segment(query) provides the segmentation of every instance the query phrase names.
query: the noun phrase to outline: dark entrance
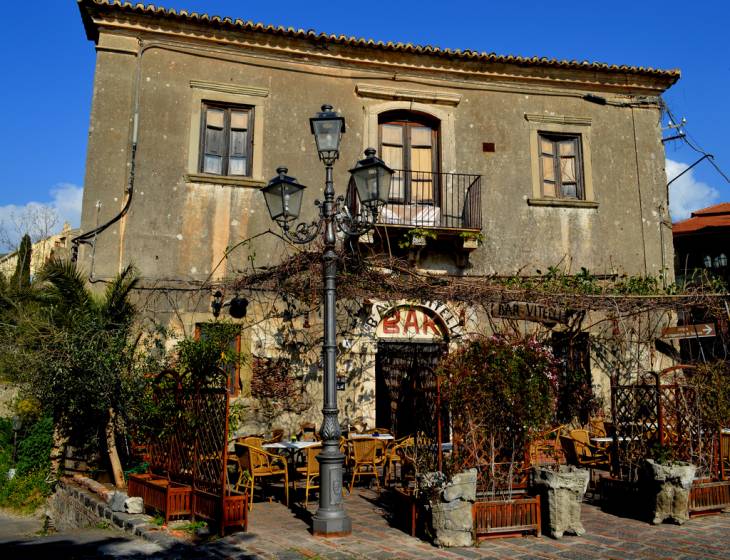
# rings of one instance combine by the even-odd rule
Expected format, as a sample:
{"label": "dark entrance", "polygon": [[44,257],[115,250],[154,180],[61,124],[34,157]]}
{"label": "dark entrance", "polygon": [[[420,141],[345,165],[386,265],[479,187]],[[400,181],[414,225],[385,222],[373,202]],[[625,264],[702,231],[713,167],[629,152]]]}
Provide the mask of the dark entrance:
{"label": "dark entrance", "polygon": [[422,433],[435,441],[441,421],[441,442],[449,441],[449,433],[448,410],[444,403],[440,403],[439,388],[434,370],[440,358],[446,351],[446,345],[442,343],[418,343],[384,342],[380,341],[378,345],[376,364],[376,427],[389,429],[397,438]]}

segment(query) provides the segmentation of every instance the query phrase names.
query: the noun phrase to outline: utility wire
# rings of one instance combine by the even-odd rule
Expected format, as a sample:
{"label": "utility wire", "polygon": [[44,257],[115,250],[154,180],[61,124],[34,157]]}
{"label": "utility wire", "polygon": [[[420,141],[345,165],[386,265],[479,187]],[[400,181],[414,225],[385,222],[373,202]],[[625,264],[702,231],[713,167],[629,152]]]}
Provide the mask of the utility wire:
{"label": "utility wire", "polygon": [[[684,130],[685,135],[680,137],[687,145],[689,147],[696,152],[703,155],[704,157],[725,180],[726,182],[730,183],[730,178],[719,166],[714,160],[714,156],[705,150],[701,148],[695,139]],[[673,127],[679,128],[680,127],[685,128],[685,126],[676,124],[679,122],[666,104],[664,102],[664,109],[668,116]]]}

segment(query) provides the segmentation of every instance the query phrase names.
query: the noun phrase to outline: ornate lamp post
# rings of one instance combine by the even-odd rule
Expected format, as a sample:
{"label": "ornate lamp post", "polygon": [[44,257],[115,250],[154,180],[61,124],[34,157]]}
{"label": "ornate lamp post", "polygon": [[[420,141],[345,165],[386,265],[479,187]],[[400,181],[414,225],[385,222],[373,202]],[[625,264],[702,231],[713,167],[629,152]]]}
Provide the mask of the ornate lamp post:
{"label": "ornate lamp post", "polygon": [[333,164],[338,159],[341,136],[346,131],[344,118],[327,105],[322,105],[322,111],[310,119],[311,130],[314,135],[320,160],[325,164],[325,179],[324,202],[314,201],[319,210],[319,218],[311,223],[299,223],[293,229],[290,224],[299,217],[304,187],[294,178],[287,175],[288,170],[283,167],[277,169],[277,176],[262,190],[272,219],[280,225],[286,238],[297,244],[307,244],[321,234],[324,244],[323,259],[324,341],[323,345],[324,379],[323,420],[320,433],[323,441],[322,451],[317,458],[320,463],[320,493],[319,508],[313,518],[313,534],[324,536],[336,536],[350,534],[351,522],[344,509],[342,499],[343,456],[339,449],[340,432],[336,393],[336,319],[335,314],[337,259],[335,249],[337,229],[349,236],[359,236],[373,228],[382,205],[387,201],[393,171],[377,158],[373,149],[366,150],[366,156],[351,171],[363,211],[353,216],[346,205],[343,195],[335,198],[333,179]]}

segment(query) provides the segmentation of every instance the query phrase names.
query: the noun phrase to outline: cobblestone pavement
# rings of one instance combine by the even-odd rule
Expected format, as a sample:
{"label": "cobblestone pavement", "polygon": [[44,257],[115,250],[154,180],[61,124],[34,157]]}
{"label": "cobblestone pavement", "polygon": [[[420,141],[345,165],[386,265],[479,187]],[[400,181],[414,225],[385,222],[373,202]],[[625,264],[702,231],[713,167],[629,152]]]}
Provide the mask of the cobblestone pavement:
{"label": "cobblestone pavement", "polygon": [[376,492],[368,490],[358,490],[346,498],[346,507],[353,521],[353,531],[351,537],[327,539],[313,537],[308,532],[307,511],[290,510],[278,503],[255,503],[248,533],[237,533],[220,540],[210,550],[227,558],[244,558],[250,555],[268,559],[273,558],[291,560],[308,558],[339,559],[362,558],[383,560],[393,558],[534,558],[579,560],[606,559],[730,559],[730,513],[694,518],[682,526],[668,525],[653,526],[645,522],[606,514],[594,505],[584,504],[582,513],[586,533],[583,537],[567,536],[558,541],[545,536],[538,538],[533,536],[490,540],[482,542],[479,548],[440,549],[410,536],[389,524]]}

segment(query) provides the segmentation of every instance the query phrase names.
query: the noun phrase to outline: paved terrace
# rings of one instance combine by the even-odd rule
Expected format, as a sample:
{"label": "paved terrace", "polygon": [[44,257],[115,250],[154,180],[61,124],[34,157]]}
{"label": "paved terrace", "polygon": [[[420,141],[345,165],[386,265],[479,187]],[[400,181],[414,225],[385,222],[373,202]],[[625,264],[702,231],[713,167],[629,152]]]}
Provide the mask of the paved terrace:
{"label": "paved terrace", "polygon": [[[668,525],[653,526],[645,522],[604,513],[595,505],[583,504],[583,521],[586,533],[583,537],[567,536],[558,541],[545,536],[538,538],[531,536],[483,541],[479,548],[441,549],[408,535],[388,522],[388,511],[376,492],[357,488],[351,496],[345,497],[347,510],[353,521],[353,533],[350,537],[329,539],[315,538],[309,534],[305,511],[288,509],[280,503],[255,502],[248,533],[236,533],[208,546],[210,550],[229,558],[275,558],[291,560],[300,559],[340,559],[363,558],[383,560],[393,558],[405,559],[416,558],[531,558],[589,560],[601,558],[612,559],[730,559],[730,513],[694,518],[682,526]],[[310,504],[310,512],[317,508]]]}

